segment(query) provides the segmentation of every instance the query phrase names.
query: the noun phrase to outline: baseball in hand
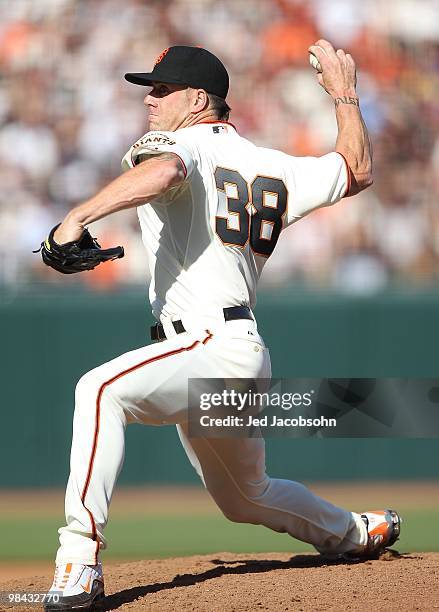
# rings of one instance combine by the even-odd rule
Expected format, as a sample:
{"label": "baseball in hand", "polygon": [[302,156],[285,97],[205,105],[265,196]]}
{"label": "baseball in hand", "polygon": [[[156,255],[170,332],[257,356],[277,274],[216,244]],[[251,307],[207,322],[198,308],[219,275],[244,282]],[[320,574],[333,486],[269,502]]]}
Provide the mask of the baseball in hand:
{"label": "baseball in hand", "polygon": [[[320,73],[322,72],[322,68],[320,63],[317,58],[313,53],[309,52],[309,62],[314,69],[318,72]],[[323,48],[319,46],[319,50],[320,49],[325,53],[326,53],[324,49]]]}

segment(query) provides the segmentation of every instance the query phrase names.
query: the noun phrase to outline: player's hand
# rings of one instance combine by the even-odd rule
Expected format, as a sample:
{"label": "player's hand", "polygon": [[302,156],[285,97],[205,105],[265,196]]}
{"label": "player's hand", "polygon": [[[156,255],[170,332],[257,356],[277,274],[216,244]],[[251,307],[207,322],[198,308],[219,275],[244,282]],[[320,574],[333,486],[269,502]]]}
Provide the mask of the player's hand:
{"label": "player's hand", "polygon": [[352,97],[356,97],[356,67],[352,56],[341,49],[335,50],[331,43],[321,38],[313,45],[308,48],[308,51],[314,54],[317,58],[323,71],[316,74],[319,83],[325,90],[330,95],[334,98],[347,96]]}
{"label": "player's hand", "polygon": [[84,226],[71,215],[67,215],[64,221],[60,224],[53,237],[57,244],[61,245],[66,243],[75,241],[80,239],[82,235],[84,230]]}

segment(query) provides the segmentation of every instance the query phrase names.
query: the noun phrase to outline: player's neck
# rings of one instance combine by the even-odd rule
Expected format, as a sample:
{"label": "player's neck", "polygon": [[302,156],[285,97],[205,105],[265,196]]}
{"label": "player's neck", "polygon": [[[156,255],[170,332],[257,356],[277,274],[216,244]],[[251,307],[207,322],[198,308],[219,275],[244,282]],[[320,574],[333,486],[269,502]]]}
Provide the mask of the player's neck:
{"label": "player's neck", "polygon": [[218,118],[216,113],[211,109],[207,109],[204,111],[202,111],[196,114],[191,114],[186,117],[182,122],[177,129],[188,127],[208,121],[220,121]]}

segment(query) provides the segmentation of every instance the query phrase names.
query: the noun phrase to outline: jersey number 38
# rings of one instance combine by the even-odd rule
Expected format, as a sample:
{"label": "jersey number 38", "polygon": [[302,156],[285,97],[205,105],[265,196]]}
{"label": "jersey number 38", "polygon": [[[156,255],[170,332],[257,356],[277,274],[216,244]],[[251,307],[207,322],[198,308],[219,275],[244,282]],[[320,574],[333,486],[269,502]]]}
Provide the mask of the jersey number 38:
{"label": "jersey number 38", "polygon": [[245,180],[239,172],[221,167],[217,167],[214,175],[218,192],[218,206],[216,218],[216,233],[224,244],[244,248],[248,241],[254,253],[268,258],[273,251],[283,226],[282,218],[286,211],[288,194],[285,184],[281,179],[264,176],[257,176],[250,185]]}

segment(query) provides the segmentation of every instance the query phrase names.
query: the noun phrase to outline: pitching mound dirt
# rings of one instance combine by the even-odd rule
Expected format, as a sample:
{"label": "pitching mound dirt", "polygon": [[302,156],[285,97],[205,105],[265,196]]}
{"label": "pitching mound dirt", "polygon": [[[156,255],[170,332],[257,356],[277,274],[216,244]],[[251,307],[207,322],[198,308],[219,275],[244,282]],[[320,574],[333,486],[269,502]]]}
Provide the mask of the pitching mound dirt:
{"label": "pitching mound dirt", "polygon": [[[297,555],[275,554],[233,555],[229,553],[108,565],[105,574],[107,596],[102,610],[170,612],[185,611],[221,612],[267,610],[272,611],[354,611],[433,610],[439,607],[439,553],[400,554],[389,551],[378,560],[363,562],[329,562],[314,554],[301,554]],[[29,579],[9,581],[0,585],[1,591],[18,591],[37,592],[47,590],[47,577],[37,577]],[[2,610],[36,610],[36,608],[3,605]]]}

